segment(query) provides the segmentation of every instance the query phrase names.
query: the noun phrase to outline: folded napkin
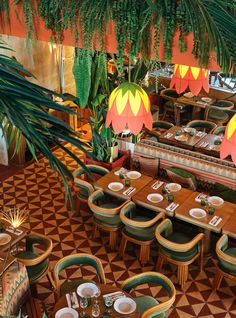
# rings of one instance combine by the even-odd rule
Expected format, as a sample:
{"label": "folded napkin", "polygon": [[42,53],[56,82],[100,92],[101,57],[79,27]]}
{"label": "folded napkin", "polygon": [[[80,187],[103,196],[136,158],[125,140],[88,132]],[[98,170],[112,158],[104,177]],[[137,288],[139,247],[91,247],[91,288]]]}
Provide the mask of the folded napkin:
{"label": "folded napkin", "polygon": [[171,133],[169,133],[165,135],[165,136],[163,137],[168,139],[172,137],[174,135]]}
{"label": "folded napkin", "polygon": [[198,131],[196,134],[196,136],[201,137],[206,135],[206,133],[202,131]]}
{"label": "folded napkin", "polygon": [[126,297],[124,293],[122,291],[119,291],[115,292],[103,295],[103,298],[105,298],[109,296],[110,297],[112,297],[113,302],[117,299],[119,298]]}
{"label": "folded napkin", "polygon": [[159,189],[163,184],[165,182],[161,181],[156,181],[151,187],[155,190]]}
{"label": "folded napkin", "polygon": [[73,293],[68,293],[66,294],[66,298],[68,306],[68,307],[75,308],[79,308],[79,304],[77,296],[75,292],[71,292]]}
{"label": "folded napkin", "polygon": [[137,189],[133,187],[130,187],[122,193],[125,195],[129,195],[135,191]]}
{"label": "folded napkin", "polygon": [[6,232],[7,231],[18,236],[19,236],[24,232],[22,230],[18,229],[15,230],[13,227],[10,226],[6,228]]}
{"label": "folded napkin", "polygon": [[177,203],[171,202],[173,203],[169,204],[169,206],[167,206],[166,210],[170,212],[172,212],[176,210],[178,208],[179,204]]}
{"label": "folded napkin", "polygon": [[209,225],[216,226],[222,221],[222,218],[218,216],[214,216],[209,223]]}
{"label": "folded napkin", "polygon": [[125,175],[128,171],[126,168],[122,167],[121,168],[113,173],[118,176],[121,174]]}
{"label": "folded napkin", "polygon": [[203,200],[207,200],[208,196],[206,194],[202,193],[200,193],[195,199],[195,201],[200,203],[202,199]]}

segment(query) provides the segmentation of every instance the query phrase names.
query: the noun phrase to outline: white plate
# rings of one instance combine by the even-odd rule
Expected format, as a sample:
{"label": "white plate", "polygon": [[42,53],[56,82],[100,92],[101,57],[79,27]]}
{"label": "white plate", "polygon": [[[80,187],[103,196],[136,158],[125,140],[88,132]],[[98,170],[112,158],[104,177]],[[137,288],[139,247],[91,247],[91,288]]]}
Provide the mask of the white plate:
{"label": "white plate", "polygon": [[201,100],[207,103],[211,102],[213,100],[211,98],[207,97],[202,97]]}
{"label": "white plate", "polygon": [[141,177],[141,173],[137,171],[130,171],[125,175],[130,179],[139,179]]}
{"label": "white plate", "polygon": [[114,303],[114,308],[118,313],[126,315],[133,313],[136,309],[136,304],[134,300],[128,297],[124,297],[117,299]]}
{"label": "white plate", "polygon": [[187,136],[182,134],[183,135],[177,136],[175,136],[175,138],[176,140],[184,142],[188,140],[188,137]]}
{"label": "white plate", "polygon": [[176,192],[180,191],[182,187],[181,186],[180,184],[174,183],[168,183],[168,185],[167,183],[165,187],[168,191],[172,192]]}
{"label": "white plate", "polygon": [[8,234],[4,233],[0,233],[0,246],[7,244],[11,241],[11,236]]}
{"label": "white plate", "polygon": [[108,184],[108,188],[113,191],[119,191],[124,188],[124,185],[122,183],[118,182],[112,182]]}
{"label": "white plate", "polygon": [[79,316],[78,312],[74,309],[69,307],[65,307],[61,309],[56,312],[55,317],[56,318],[78,318]]}
{"label": "white plate", "polygon": [[195,95],[191,92],[190,92],[183,94],[184,97],[189,98],[193,98],[194,96]]}
{"label": "white plate", "polygon": [[190,209],[189,214],[193,217],[197,219],[200,219],[205,217],[206,215],[206,211],[202,209],[198,208],[192,208],[194,209]]}
{"label": "white plate", "polygon": [[208,201],[211,205],[215,207],[219,207],[223,205],[224,204],[224,200],[220,197],[216,196],[210,196],[212,197],[208,197]]}
{"label": "white plate", "polygon": [[84,283],[79,285],[77,289],[77,294],[81,297],[94,297],[94,296],[98,291],[98,287],[93,283],[91,283],[87,282],[89,283]]}
{"label": "white plate", "polygon": [[196,129],[194,128],[189,127],[185,127],[184,130],[186,133],[190,133],[191,132],[196,133]]}
{"label": "white plate", "polygon": [[150,193],[147,197],[148,200],[153,203],[158,203],[162,201],[163,200],[163,196],[161,194],[153,193],[151,195]]}

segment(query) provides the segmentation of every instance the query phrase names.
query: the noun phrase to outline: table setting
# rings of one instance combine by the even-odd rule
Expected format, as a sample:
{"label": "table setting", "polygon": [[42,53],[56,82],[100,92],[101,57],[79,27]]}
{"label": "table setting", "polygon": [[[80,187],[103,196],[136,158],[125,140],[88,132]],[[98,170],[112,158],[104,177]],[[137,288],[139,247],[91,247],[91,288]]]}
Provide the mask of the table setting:
{"label": "table setting", "polygon": [[115,287],[99,284],[97,284],[90,282],[79,284],[76,290],[72,290],[65,295],[60,298],[57,303],[55,309],[55,318],[77,318],[82,317],[86,318],[93,317],[101,317],[106,318],[111,317],[118,317],[126,315],[129,315],[129,317],[137,317],[137,307],[135,301],[121,290]]}

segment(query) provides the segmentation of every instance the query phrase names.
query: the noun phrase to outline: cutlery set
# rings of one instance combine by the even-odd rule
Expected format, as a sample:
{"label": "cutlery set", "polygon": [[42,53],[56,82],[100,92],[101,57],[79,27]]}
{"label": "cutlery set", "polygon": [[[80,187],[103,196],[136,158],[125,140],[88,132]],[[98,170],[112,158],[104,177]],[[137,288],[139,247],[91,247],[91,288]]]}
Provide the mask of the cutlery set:
{"label": "cutlery set", "polygon": [[201,137],[206,135],[208,134],[202,131],[198,131],[196,134],[196,136]]}
{"label": "cutlery set", "polygon": [[209,221],[209,225],[216,226],[222,221],[222,218],[218,216],[214,216],[210,222]]}
{"label": "cutlery set", "polygon": [[156,190],[160,188],[163,184],[165,182],[160,181],[156,181],[152,186],[152,189]]}
{"label": "cutlery set", "polygon": [[171,133],[169,133],[165,135],[165,136],[163,137],[168,139],[172,137],[174,135]]}
{"label": "cutlery set", "polygon": [[166,209],[167,211],[174,212],[172,211],[176,210],[176,208],[180,205],[177,203],[172,202]]}
{"label": "cutlery set", "polygon": [[202,142],[200,145],[200,147],[205,148],[210,144],[207,142]]}
{"label": "cutlery set", "polygon": [[72,293],[67,293],[66,296],[68,307],[75,308],[79,308],[79,304],[77,296],[75,292],[70,292]]}
{"label": "cutlery set", "polygon": [[18,236],[22,234],[23,232],[24,231],[17,229],[12,228],[14,227],[10,227],[6,228],[6,231],[10,233],[14,234]]}
{"label": "cutlery set", "polygon": [[103,295],[103,298],[110,297],[112,298],[113,302],[119,298],[126,297],[124,293],[122,291],[118,291],[116,292],[115,292]]}
{"label": "cutlery set", "polygon": [[130,187],[122,193],[125,195],[129,195],[135,191],[137,189],[133,187]]}

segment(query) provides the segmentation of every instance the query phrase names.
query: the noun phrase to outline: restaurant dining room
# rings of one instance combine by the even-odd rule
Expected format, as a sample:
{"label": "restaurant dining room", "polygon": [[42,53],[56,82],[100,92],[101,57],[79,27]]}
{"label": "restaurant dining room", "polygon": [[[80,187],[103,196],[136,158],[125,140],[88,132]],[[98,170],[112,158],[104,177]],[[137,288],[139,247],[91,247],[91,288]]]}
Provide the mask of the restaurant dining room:
{"label": "restaurant dining room", "polygon": [[234,0],[0,0],[0,318],[123,318],[196,318],[236,318],[236,4]]}

